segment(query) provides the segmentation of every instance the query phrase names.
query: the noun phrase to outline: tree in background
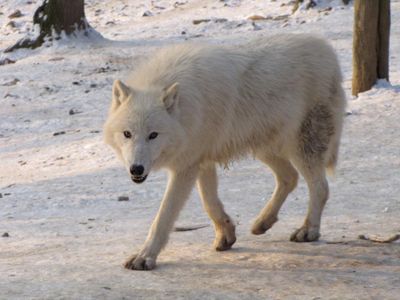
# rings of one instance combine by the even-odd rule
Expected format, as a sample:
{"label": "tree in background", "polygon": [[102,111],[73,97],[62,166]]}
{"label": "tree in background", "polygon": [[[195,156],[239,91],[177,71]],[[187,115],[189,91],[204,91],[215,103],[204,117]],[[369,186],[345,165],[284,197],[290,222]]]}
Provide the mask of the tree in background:
{"label": "tree in background", "polygon": [[91,28],[86,19],[84,11],[84,0],[44,0],[43,4],[37,9],[34,15],[33,20],[34,25],[38,25],[40,29],[39,35],[35,39],[25,38],[19,41],[13,46],[6,49],[5,52],[10,52],[19,48],[29,48],[33,49],[41,46],[45,41],[47,39],[51,40],[56,37],[53,35],[59,36],[63,31],[67,35],[71,35],[76,33],[76,31],[80,31],[88,35]]}
{"label": "tree in background", "polygon": [[354,5],[354,23],[353,46],[353,69],[352,94],[356,96],[359,93],[370,89],[376,83],[377,79],[385,79],[389,80],[389,47],[390,25],[390,0],[355,0]]}

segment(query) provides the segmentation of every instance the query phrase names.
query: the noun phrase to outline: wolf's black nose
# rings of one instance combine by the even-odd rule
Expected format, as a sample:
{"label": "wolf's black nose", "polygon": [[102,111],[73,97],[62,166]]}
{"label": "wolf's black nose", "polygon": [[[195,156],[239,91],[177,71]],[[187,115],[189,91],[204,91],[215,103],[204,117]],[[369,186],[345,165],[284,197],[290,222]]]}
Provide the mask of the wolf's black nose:
{"label": "wolf's black nose", "polygon": [[142,175],[144,171],[144,167],[141,165],[135,165],[135,164],[130,167],[130,173],[134,176],[140,176]]}

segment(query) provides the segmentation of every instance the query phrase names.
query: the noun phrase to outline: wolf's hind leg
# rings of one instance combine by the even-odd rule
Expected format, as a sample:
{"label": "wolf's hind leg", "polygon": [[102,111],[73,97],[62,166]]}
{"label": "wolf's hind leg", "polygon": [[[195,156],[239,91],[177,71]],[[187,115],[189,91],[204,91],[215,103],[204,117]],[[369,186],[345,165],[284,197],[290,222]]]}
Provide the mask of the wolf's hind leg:
{"label": "wolf's hind leg", "polygon": [[223,204],[219,199],[217,190],[218,188],[217,172],[214,163],[209,163],[201,167],[198,177],[197,184],[204,208],[214,223],[214,227],[216,235],[214,243],[214,248],[218,251],[229,250],[236,240],[235,226],[232,220],[224,210]]}
{"label": "wolf's hind leg", "polygon": [[311,164],[302,162],[296,165],[307,183],[309,191],[309,198],[308,211],[303,225],[298,229],[294,231],[290,238],[291,241],[300,242],[309,242],[318,240],[320,235],[320,225],[322,212],[329,195],[329,188],[325,173],[325,169],[322,161],[315,161]]}
{"label": "wolf's hind leg", "polygon": [[290,192],[294,190],[297,184],[298,178],[298,173],[289,161],[285,159],[276,156],[258,155],[257,157],[271,168],[275,176],[276,186],[272,196],[260,213],[254,222],[251,230],[253,234],[259,235],[265,233],[278,219],[278,214],[280,209]]}
{"label": "wolf's hind leg", "polygon": [[[319,234],[322,211],[329,196],[329,188],[325,172],[326,163],[330,167],[332,157],[329,157],[329,146],[332,142],[332,138],[337,138],[338,130],[338,126],[335,122],[335,113],[329,105],[323,104],[319,104],[310,110],[306,116],[300,128],[297,152],[293,156],[293,162],[306,181],[309,189],[309,199],[308,212],[303,225],[291,235],[291,241],[302,242],[306,242],[318,240],[320,233]],[[335,157],[332,164],[335,165]]]}

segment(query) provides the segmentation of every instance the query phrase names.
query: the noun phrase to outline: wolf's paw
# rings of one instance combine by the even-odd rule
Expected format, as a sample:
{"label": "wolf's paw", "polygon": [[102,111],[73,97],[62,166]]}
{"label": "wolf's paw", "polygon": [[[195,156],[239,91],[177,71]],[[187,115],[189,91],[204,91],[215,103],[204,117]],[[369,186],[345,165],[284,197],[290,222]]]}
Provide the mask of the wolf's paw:
{"label": "wolf's paw", "polygon": [[137,254],[132,256],[124,263],[124,267],[127,269],[132,270],[153,270],[156,264],[156,260],[152,257],[148,257]]}
{"label": "wolf's paw", "polygon": [[311,227],[303,225],[302,227],[294,231],[290,238],[291,241],[296,242],[309,242],[316,241],[318,240],[320,236],[319,229],[318,227]]}
{"label": "wolf's paw", "polygon": [[222,236],[222,237],[215,240],[214,242],[214,246],[216,251],[223,251],[231,249],[232,245],[236,242],[236,237],[234,236],[229,238],[225,236]]}
{"label": "wolf's paw", "polygon": [[251,230],[252,234],[257,235],[263,234],[272,227],[274,223],[278,221],[277,217],[269,217],[271,218],[263,219],[258,219],[254,222]]}
{"label": "wolf's paw", "polygon": [[222,228],[218,229],[219,231],[216,236],[214,243],[214,247],[216,251],[222,251],[229,250],[235,242],[236,241],[235,228],[231,220],[227,220],[225,226]]}

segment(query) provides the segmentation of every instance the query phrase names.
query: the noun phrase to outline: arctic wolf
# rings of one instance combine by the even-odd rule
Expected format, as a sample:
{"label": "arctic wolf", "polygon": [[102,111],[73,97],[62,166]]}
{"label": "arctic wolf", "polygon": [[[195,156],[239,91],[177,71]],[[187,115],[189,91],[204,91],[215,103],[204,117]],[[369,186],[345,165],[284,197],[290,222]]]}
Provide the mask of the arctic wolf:
{"label": "arctic wolf", "polygon": [[322,210],[328,198],[328,183],[326,177],[326,169],[333,170],[336,165],[345,104],[340,68],[334,51],[324,40],[306,35],[281,35],[258,39],[245,45],[227,46],[188,44],[171,46],[159,51],[137,69],[127,81],[114,80],[111,108],[104,129],[105,141],[114,148],[135,183],[143,183],[151,171],[163,168],[169,170],[169,181],[157,215],[141,250],[124,264],[127,269],[147,270],[155,268],[157,256],[166,243],[174,222],[195,184],[199,190],[205,209],[214,223],[216,236],[213,247],[219,251],[230,249],[236,239],[234,222],[225,211],[217,192],[216,164],[224,165],[247,154],[252,155],[270,167],[275,175],[276,185],[274,193],[253,223],[252,234],[263,234],[276,222],[279,210],[288,195],[296,187],[299,172],[304,178],[309,188],[309,205],[304,224],[291,235],[291,240],[297,242],[307,242],[318,240]]}

